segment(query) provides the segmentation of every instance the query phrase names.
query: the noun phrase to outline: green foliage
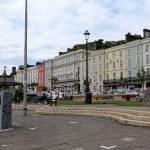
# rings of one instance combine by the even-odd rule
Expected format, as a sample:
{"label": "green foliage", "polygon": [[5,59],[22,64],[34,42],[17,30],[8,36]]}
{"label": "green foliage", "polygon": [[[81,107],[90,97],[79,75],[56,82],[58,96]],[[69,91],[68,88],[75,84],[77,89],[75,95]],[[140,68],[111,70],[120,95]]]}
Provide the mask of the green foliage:
{"label": "green foliage", "polygon": [[32,84],[31,82],[31,86],[34,87],[34,86],[38,86],[38,83],[33,82]]}
{"label": "green foliage", "polygon": [[113,41],[105,41],[104,43],[103,39],[99,39],[97,42],[96,40],[97,50],[100,49],[105,49],[109,48],[120,45],[124,44],[127,42],[125,40]]}
{"label": "green foliage", "polygon": [[[86,80],[84,80],[83,83],[83,85],[86,85]],[[91,82],[91,78],[90,81],[88,82],[89,86]]]}
{"label": "green foliage", "polygon": [[[144,105],[140,102],[134,101],[130,101],[116,100],[105,100],[105,104],[111,104],[119,106],[134,106],[139,107],[140,105],[140,107]],[[85,105],[84,102],[84,100],[70,100],[72,101],[64,100],[58,100],[58,104],[65,105]],[[104,105],[104,101],[97,101],[93,100],[92,103],[93,104],[97,104],[97,105],[99,104],[102,105],[100,104]]]}
{"label": "green foliage", "polygon": [[[98,50],[102,49],[106,49],[112,47],[124,44],[127,42],[125,40],[113,41],[105,41],[105,43],[103,39],[99,39],[95,41],[96,43],[96,49]],[[72,49],[69,50],[75,51],[81,49],[86,49],[86,44],[76,44],[77,45],[74,45]]]}
{"label": "green foliage", "polygon": [[72,49],[75,51],[79,49],[85,49],[86,48],[85,44],[78,44],[74,45]]}
{"label": "green foliage", "polygon": [[144,80],[146,76],[146,72],[143,67],[142,67],[140,71],[138,72],[137,73],[137,77],[141,79],[142,80]]}
{"label": "green foliage", "polygon": [[23,100],[23,90],[24,89],[20,88],[16,90],[14,95],[14,99],[20,98],[18,99]]}
{"label": "green foliage", "polygon": [[58,82],[58,78],[55,76],[54,75],[51,79],[54,83]]}
{"label": "green foliage", "polygon": [[42,89],[42,91],[47,91],[47,87],[43,86]]}

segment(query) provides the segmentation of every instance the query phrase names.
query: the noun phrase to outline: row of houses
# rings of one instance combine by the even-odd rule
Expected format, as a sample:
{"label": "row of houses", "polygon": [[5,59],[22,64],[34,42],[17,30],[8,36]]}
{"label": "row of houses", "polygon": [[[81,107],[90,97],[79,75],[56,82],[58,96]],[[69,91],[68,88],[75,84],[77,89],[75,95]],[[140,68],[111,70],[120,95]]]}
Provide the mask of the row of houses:
{"label": "row of houses", "polygon": [[[111,90],[123,89],[132,88],[141,89],[141,88],[145,89],[150,87],[150,30],[144,28],[143,32],[143,36],[129,33],[125,35],[126,43],[121,45],[105,49],[98,50],[88,49],[88,68],[89,72],[88,77],[90,85],[90,91],[103,91],[104,89]],[[44,87],[49,90],[56,89],[56,88],[62,91],[69,91],[67,92],[76,91],[81,92],[85,90],[86,67],[86,49],[81,49],[74,51],[70,51],[69,49],[65,52],[59,52],[59,55],[51,59],[46,60],[42,62],[37,62],[36,65],[28,65],[27,72],[27,78],[28,90],[31,90],[32,87],[37,86],[37,91],[42,91]],[[20,65],[17,71],[16,70],[15,80],[23,83],[24,79],[23,80],[24,74],[24,67]]]}

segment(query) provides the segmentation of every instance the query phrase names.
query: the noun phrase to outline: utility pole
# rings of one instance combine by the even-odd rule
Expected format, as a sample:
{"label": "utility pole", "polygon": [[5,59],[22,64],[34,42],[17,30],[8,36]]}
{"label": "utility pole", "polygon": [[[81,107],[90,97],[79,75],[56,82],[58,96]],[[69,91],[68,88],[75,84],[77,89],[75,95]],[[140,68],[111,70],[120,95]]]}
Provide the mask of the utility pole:
{"label": "utility pole", "polygon": [[24,83],[23,81],[24,88],[23,103],[23,115],[26,116],[27,116],[27,0],[25,0],[25,36],[24,51]]}

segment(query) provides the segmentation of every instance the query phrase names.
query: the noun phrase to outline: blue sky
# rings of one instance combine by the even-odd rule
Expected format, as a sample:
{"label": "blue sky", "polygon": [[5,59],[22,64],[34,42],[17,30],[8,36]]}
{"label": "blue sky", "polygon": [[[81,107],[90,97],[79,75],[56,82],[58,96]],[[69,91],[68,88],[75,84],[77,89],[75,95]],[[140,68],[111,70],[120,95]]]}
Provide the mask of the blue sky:
{"label": "blue sky", "polygon": [[[110,40],[121,40],[125,38],[125,34],[129,32],[133,34],[143,34],[143,29],[145,28],[150,29],[150,23],[149,19],[150,13],[149,9],[150,5],[150,0],[74,0],[76,1],[68,0],[28,0],[28,64],[34,64],[40,60],[42,61],[53,57],[58,55],[59,51],[65,51],[69,48],[71,48],[76,44],[81,44],[85,43],[85,39],[83,34],[86,29],[88,29],[90,33],[89,41],[91,42],[99,39]],[[10,73],[11,71],[11,67],[14,66],[18,67],[19,65],[24,63],[24,14],[25,0],[0,0],[0,52],[1,56],[0,63],[0,73],[2,73],[5,65],[7,68],[7,72]]]}

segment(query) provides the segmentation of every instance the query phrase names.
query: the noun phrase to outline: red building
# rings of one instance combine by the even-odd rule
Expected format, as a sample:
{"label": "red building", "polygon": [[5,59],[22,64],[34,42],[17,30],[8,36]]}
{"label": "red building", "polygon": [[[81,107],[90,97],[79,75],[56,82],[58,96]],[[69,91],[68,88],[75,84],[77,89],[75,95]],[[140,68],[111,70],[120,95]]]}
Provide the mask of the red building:
{"label": "red building", "polygon": [[45,85],[45,62],[37,62],[36,65],[38,65],[38,82],[39,80],[38,85],[38,90],[40,93]]}

